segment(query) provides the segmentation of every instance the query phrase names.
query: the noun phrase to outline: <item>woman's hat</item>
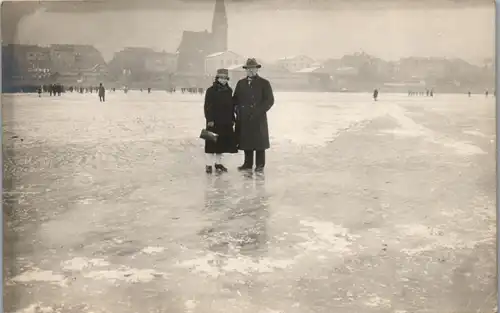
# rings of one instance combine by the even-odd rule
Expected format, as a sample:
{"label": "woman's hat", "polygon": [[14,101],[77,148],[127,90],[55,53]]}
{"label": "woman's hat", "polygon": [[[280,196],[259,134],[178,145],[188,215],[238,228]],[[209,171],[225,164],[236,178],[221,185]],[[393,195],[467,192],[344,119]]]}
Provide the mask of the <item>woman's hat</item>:
{"label": "woman's hat", "polygon": [[248,58],[244,66],[243,67],[244,69],[253,68],[261,68],[261,64],[258,63],[255,58]]}
{"label": "woman's hat", "polygon": [[216,78],[225,78],[229,79],[229,73],[228,69],[218,69],[217,71]]}

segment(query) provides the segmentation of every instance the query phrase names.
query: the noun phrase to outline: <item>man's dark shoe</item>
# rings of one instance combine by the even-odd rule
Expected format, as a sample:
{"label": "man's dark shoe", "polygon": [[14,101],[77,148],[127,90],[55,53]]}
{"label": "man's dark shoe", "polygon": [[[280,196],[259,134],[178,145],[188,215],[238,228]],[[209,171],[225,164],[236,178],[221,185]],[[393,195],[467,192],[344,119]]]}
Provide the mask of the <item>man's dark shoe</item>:
{"label": "man's dark shoe", "polygon": [[206,168],[206,172],[207,174],[211,174],[213,171],[212,166],[208,166],[207,164]]}
{"label": "man's dark shoe", "polygon": [[251,166],[247,164],[243,164],[243,165],[238,167],[238,170],[241,171],[245,171],[252,170],[252,166]]}
{"label": "man's dark shoe", "polygon": [[255,172],[259,173],[263,173],[264,171],[264,166],[258,166],[255,168]]}
{"label": "man's dark shoe", "polygon": [[224,166],[221,164],[215,164],[215,170],[218,172],[228,172],[228,169]]}

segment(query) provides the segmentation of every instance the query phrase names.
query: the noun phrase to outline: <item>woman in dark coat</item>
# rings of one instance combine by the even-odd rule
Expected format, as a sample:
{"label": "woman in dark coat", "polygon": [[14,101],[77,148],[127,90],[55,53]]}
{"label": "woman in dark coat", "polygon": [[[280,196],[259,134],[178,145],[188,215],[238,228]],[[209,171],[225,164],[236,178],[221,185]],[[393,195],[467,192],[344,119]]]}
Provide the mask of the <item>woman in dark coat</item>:
{"label": "woman in dark coat", "polygon": [[229,78],[227,69],[218,69],[215,81],[212,86],[206,90],[204,108],[205,117],[207,125],[207,130],[211,131],[219,135],[216,142],[205,140],[205,152],[207,157],[206,166],[206,172],[211,174],[213,170],[212,165],[214,163],[216,172],[227,172],[227,168],[222,163],[222,154],[227,153],[237,153],[236,139],[233,127],[235,120],[234,110],[232,98],[232,89],[228,84]]}

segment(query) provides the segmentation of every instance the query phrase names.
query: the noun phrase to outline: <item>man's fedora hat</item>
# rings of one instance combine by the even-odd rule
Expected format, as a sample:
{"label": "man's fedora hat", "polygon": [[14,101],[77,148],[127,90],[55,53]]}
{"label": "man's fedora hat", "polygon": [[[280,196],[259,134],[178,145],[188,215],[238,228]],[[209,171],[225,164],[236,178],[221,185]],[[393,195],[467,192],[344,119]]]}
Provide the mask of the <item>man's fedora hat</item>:
{"label": "man's fedora hat", "polygon": [[261,64],[258,63],[255,58],[248,58],[244,66],[243,67],[244,69],[253,68],[261,68]]}

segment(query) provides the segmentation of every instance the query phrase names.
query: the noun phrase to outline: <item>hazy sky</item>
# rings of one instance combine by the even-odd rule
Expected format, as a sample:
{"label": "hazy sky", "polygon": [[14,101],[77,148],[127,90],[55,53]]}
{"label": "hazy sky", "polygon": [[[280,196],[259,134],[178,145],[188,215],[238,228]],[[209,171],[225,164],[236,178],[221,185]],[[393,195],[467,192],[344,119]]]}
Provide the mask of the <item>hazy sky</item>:
{"label": "hazy sky", "polygon": [[[341,56],[345,54],[362,51],[387,59],[395,59],[406,56],[435,56],[460,57],[475,63],[494,55],[494,4],[488,7],[452,8],[435,8],[388,9],[370,10],[357,7],[344,7],[340,10],[302,10],[253,8],[249,5],[229,3],[227,7],[229,23],[229,49],[241,54],[270,60],[288,55],[305,54],[318,59]],[[18,29],[18,40],[22,43],[44,44],[57,43],[78,43],[93,44],[102,51],[106,59],[110,59],[113,53],[126,46],[147,46],[174,52],[177,48],[184,30],[202,30],[211,28],[212,11],[210,4],[197,9],[189,8],[178,10],[109,11],[94,13],[60,13],[39,11],[22,19]]]}

